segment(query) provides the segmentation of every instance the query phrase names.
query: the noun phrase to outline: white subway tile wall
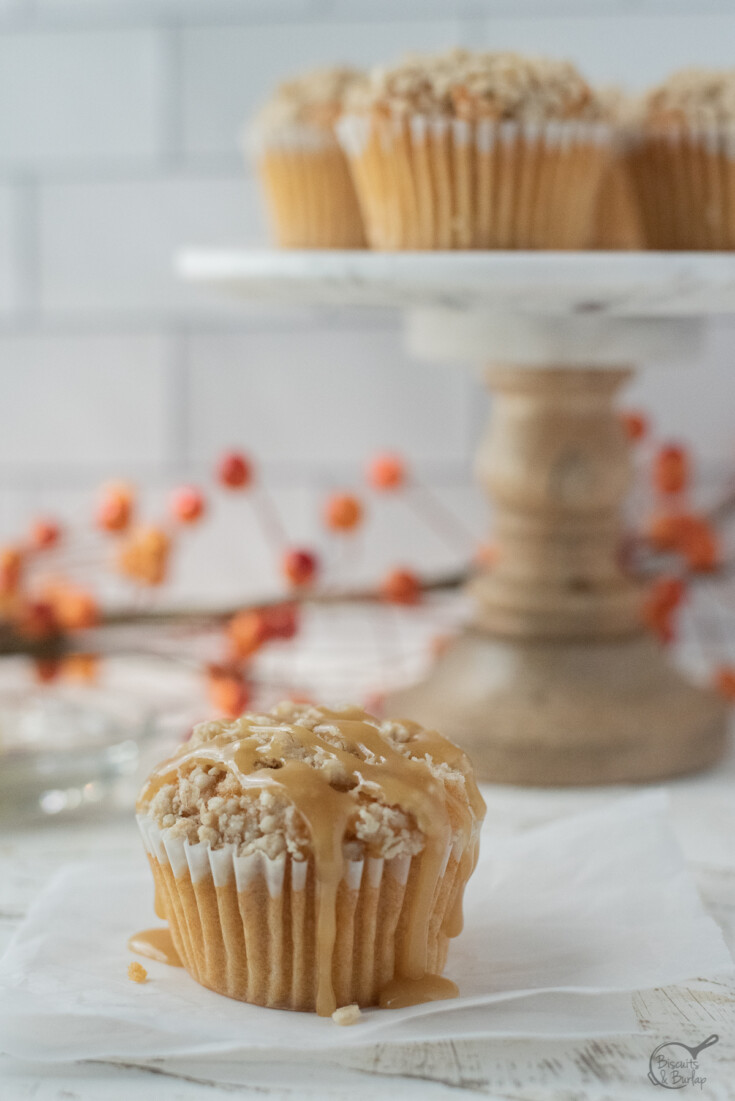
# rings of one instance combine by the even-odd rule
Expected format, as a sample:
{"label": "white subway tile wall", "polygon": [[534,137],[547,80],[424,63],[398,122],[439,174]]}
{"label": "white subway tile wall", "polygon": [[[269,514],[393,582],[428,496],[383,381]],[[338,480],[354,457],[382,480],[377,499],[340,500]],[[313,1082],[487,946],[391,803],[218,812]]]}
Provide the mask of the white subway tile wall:
{"label": "white subway tile wall", "polygon": [[[470,488],[471,459],[484,421],[486,402],[478,383],[461,369],[412,363],[401,347],[400,322],[388,315],[246,307],[179,285],[173,276],[172,253],[182,245],[263,244],[267,237],[260,197],[241,145],[245,120],[278,79],[303,66],[343,60],[364,64],[388,59],[407,49],[430,49],[458,42],[569,55],[595,78],[641,87],[682,63],[735,64],[735,15],[726,0],[641,0],[633,7],[624,0],[196,0],[0,0],[0,540],[33,508],[85,511],[95,483],[114,474],[138,477],[160,507],[166,487],[181,479],[211,482],[211,466],[220,448],[238,445],[254,451],[294,540],[313,538],[321,492],[358,481],[365,458],[378,448],[401,448],[477,535],[484,522],[480,493]],[[735,459],[732,419],[734,325],[714,323],[704,359],[689,372],[648,371],[636,382],[629,396],[653,409],[660,432],[691,439],[706,464]],[[272,558],[251,523],[239,534],[240,513],[219,497],[208,526],[191,538],[182,554],[177,593],[218,595],[275,585]],[[427,569],[450,568],[465,552],[422,527],[409,509],[376,504],[365,544],[371,562],[424,558]],[[217,570],[209,564],[217,544]]]}

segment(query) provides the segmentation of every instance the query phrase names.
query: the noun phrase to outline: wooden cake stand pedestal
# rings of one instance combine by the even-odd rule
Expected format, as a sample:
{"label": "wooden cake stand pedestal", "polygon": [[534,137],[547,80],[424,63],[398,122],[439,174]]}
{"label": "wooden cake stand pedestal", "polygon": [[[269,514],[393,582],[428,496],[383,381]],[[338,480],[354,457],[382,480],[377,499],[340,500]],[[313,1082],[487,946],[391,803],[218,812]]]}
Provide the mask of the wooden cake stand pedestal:
{"label": "wooden cake stand pedestal", "polygon": [[655,780],[708,767],[723,755],[727,708],[713,692],[689,683],[641,626],[641,589],[622,567],[622,505],[632,475],[629,449],[614,402],[637,364],[696,359],[704,313],[735,310],[735,262],[729,257],[686,254],[416,253],[186,253],[181,262],[185,276],[248,295],[302,302],[400,306],[406,314],[408,347],[420,358],[484,363],[493,401],[489,430],[478,455],[477,472],[492,501],[497,562],[469,582],[474,611],[468,626],[436,662],[425,681],[392,695],[386,710],[438,727],[469,750],[481,779],[529,785],[593,784]]}

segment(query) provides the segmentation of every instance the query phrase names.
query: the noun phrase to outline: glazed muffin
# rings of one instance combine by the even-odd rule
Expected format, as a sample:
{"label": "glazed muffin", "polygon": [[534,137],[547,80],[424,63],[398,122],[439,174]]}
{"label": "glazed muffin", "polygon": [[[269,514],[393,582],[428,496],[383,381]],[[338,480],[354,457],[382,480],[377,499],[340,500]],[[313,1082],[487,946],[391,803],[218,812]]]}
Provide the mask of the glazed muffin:
{"label": "glazed muffin", "polygon": [[281,84],[257,117],[251,131],[251,141],[277,242],[283,247],[340,248],[362,247],[365,243],[361,214],[345,157],[335,137],[334,127],[346,93],[364,79],[359,72],[347,67],[315,70]]}
{"label": "glazed muffin", "polygon": [[409,57],[392,69],[374,69],[367,82],[349,93],[337,132],[351,164],[370,246],[382,249],[506,248],[576,248],[588,245],[598,186],[608,158],[611,132],[600,101],[572,64],[542,59],[528,59],[513,53],[479,53],[457,49],[434,57]]}
{"label": "glazed muffin", "polygon": [[637,122],[630,127],[628,135],[628,162],[638,201],[647,246],[658,249],[731,249],[735,247],[735,69],[724,71],[687,69],[676,73],[644,98]]}
{"label": "glazed muffin", "polygon": [[386,994],[430,991],[427,977],[438,977],[445,963],[449,938],[460,932],[463,889],[476,863],[479,830],[485,809],[465,754],[442,736],[409,722],[381,721],[354,707],[337,711],[285,702],[266,715],[247,714],[231,723],[211,722],[196,727],[190,740],[153,772],[141,792],[137,814],[155,880],[158,913],[168,920],[174,944],[187,970],[201,984],[230,997],[264,1006],[331,1014],[340,1006],[386,1004]]}

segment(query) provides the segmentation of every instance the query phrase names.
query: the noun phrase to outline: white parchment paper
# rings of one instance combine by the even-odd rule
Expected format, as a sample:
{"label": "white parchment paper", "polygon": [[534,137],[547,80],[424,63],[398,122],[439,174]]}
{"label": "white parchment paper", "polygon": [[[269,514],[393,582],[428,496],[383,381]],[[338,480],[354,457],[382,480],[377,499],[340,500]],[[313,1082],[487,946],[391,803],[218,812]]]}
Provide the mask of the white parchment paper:
{"label": "white parchment paper", "polygon": [[344,1029],[314,1015],[267,1010],[232,1001],[200,987],[182,970],[144,960],[150,981],[140,986],[127,979],[129,934],[157,923],[153,913],[150,877],[142,851],[140,865],[111,870],[100,864],[75,865],[61,870],[37,902],[0,963],[0,1049],[18,1057],[46,1060],[208,1055],[219,1052],[334,1052],[362,1044],[501,1035],[600,1035],[636,1030],[629,992],[723,972],[733,964],[718,927],[705,912],[670,827],[665,795],[648,792],[499,841],[485,831],[478,866],[466,896],[465,931],[451,947],[446,973],[460,984],[461,998],[393,1011],[367,1010],[357,1025]]}

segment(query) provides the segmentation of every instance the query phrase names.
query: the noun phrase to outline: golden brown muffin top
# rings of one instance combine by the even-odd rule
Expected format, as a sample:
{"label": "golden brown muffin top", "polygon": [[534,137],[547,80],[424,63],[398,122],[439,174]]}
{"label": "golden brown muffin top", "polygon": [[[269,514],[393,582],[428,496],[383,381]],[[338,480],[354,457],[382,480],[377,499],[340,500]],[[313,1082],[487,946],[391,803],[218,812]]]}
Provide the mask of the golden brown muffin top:
{"label": "golden brown muffin top", "polygon": [[365,81],[364,74],[354,68],[337,66],[312,69],[279,84],[271,97],[256,116],[255,127],[262,132],[272,131],[302,125],[330,130],[340,113],[344,99],[349,91]]}
{"label": "golden brown muffin top", "polygon": [[454,117],[463,119],[520,120],[526,122],[573,119],[598,120],[605,117],[601,101],[572,63],[543,58],[529,58],[513,52],[479,52],[459,48],[435,55],[408,55],[398,64],[390,68],[380,67],[371,71],[367,82],[347,93],[345,108],[349,113],[376,110],[391,113]]}
{"label": "golden brown muffin top", "polygon": [[444,847],[462,839],[466,847],[475,838],[485,810],[467,756],[443,736],[406,721],[380,720],[357,708],[334,710],[287,702],[264,714],[246,714],[232,722],[210,722],[197,725],[190,740],[151,774],[141,793],[137,809],[155,822],[167,838],[206,843],[215,850],[231,843],[239,856],[262,852],[272,859],[285,851],[297,859],[307,859],[328,832],[349,860],[367,855],[389,858],[419,853],[439,831]]}
{"label": "golden brown muffin top", "polygon": [[731,124],[735,121],[735,69],[723,70],[714,70],[692,67],[675,72],[665,82],[649,91],[643,102],[643,125],[664,126],[677,126],[690,125],[707,126]]}

